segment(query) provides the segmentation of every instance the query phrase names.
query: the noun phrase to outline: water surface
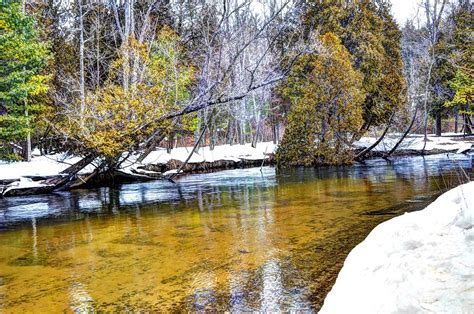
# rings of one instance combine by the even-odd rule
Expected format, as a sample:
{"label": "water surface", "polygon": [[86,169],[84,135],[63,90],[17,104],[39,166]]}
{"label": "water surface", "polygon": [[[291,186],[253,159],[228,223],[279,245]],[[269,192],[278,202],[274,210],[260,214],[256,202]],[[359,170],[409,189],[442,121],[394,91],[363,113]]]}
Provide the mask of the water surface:
{"label": "water surface", "polygon": [[459,184],[463,169],[470,172],[470,159],[442,155],[399,159],[391,164],[381,161],[372,161],[365,165],[287,170],[276,173],[274,168],[232,170],[181,178],[177,184],[162,181],[44,195],[0,200],[0,312],[121,311],[160,310],[164,311],[205,310],[253,311],[300,310],[317,311],[335,279],[348,252],[378,224],[397,215],[422,208],[442,192]]}

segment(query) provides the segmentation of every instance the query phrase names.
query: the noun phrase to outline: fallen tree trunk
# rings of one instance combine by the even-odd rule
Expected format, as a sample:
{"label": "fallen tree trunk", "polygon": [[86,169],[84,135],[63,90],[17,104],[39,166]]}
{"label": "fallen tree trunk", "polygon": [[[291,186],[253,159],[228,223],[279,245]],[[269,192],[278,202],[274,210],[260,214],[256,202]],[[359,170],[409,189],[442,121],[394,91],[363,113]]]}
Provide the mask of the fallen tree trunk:
{"label": "fallen tree trunk", "polygon": [[34,186],[16,186],[12,185],[4,187],[4,188],[1,194],[2,197],[11,196],[20,196],[50,193],[60,189],[67,185],[71,184],[72,181],[81,170],[92,162],[96,158],[96,154],[90,154],[85,157],[78,162],[72,165],[66,169],[56,176],[37,182],[42,185]]}

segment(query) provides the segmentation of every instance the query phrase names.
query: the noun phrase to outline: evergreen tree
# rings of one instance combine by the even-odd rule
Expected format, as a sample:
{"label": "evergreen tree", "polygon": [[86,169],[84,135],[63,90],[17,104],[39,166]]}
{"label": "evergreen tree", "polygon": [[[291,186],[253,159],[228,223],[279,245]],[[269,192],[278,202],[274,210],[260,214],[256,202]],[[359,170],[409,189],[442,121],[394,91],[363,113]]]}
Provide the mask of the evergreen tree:
{"label": "evergreen tree", "polygon": [[45,43],[39,42],[34,19],[23,13],[21,5],[17,2],[9,1],[0,3],[0,128],[0,158],[19,158],[14,153],[13,147],[17,146],[18,142],[27,138],[34,127],[34,119],[36,114],[40,113],[45,109],[40,97],[48,90],[47,76],[41,74],[48,61],[48,49]]}
{"label": "evergreen tree", "polygon": [[279,166],[283,166],[331,164],[343,164],[352,162],[352,156],[350,145],[354,135],[358,133],[363,123],[362,114],[362,105],[365,97],[362,86],[362,75],[352,66],[349,52],[341,43],[337,36],[332,33],[327,33],[321,37],[322,48],[317,53],[304,55],[295,65],[291,75],[287,82],[282,86],[281,94],[291,102],[291,109],[288,119],[288,125],[277,153],[277,161]]}
{"label": "evergreen tree", "polygon": [[317,28],[321,33],[334,32],[341,40],[350,53],[353,66],[363,74],[363,88],[367,95],[363,107],[363,113],[364,121],[363,130],[367,130],[371,127],[386,123],[394,110],[405,103],[405,81],[403,75],[403,66],[400,43],[401,33],[390,12],[390,2],[381,0],[340,1],[334,0],[313,0],[308,3],[308,8],[305,18],[305,25]]}
{"label": "evergreen tree", "polygon": [[445,106],[450,107],[454,107],[463,115],[464,133],[472,133],[472,122],[471,117],[474,113],[473,105],[474,91],[474,75],[473,71],[474,65],[474,48],[472,42],[472,31],[474,28],[474,4],[466,0],[460,0],[450,15],[450,19],[452,22],[452,35],[449,47],[450,51],[448,60],[455,74],[450,80],[445,81],[453,91],[453,95],[451,100],[445,101]]}

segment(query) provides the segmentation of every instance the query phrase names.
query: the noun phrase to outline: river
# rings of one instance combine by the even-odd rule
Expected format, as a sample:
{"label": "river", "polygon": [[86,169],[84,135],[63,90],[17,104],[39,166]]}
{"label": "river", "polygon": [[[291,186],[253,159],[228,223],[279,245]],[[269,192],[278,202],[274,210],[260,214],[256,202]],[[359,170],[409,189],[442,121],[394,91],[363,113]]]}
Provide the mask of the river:
{"label": "river", "polygon": [[401,158],[390,164],[382,160],[373,160],[364,165],[276,171],[269,167],[230,170],[182,177],[176,184],[160,181],[123,185],[113,188],[101,188],[26,197],[0,199],[0,312],[22,312],[139,311],[143,310],[178,311],[224,310],[231,311],[283,311],[294,310],[317,311],[334,282],[347,254],[379,223],[405,212],[423,208],[442,192],[459,185],[463,168],[471,170],[471,161],[461,156],[437,156]]}

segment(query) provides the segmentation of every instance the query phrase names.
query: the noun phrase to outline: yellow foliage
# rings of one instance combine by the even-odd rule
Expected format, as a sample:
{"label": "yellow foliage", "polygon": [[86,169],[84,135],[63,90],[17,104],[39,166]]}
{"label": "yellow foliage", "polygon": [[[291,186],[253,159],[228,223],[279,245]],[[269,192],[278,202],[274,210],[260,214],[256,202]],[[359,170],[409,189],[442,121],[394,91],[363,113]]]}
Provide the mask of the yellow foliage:
{"label": "yellow foliage", "polygon": [[[114,62],[113,67],[115,74],[111,76],[108,83],[102,88],[88,95],[83,119],[79,115],[69,127],[67,131],[84,144],[86,150],[96,152],[108,158],[113,158],[124,152],[134,150],[158,129],[165,133],[171,126],[170,121],[160,121],[160,117],[168,113],[179,109],[185,99],[189,96],[188,89],[194,78],[192,67],[183,65],[180,60],[182,52],[179,43],[179,38],[166,27],[159,34],[156,42],[150,47],[131,38],[123,45],[121,57]],[[124,75],[129,75],[129,85],[128,90],[124,88],[124,84],[118,84],[124,79]]]}

